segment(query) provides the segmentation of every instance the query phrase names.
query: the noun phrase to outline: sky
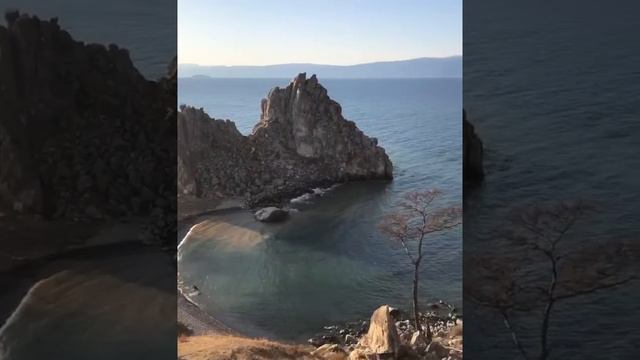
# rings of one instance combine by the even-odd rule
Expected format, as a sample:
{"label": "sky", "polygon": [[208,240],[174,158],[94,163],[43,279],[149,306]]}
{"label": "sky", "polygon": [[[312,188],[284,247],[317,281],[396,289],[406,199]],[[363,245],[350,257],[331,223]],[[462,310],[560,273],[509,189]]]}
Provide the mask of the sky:
{"label": "sky", "polygon": [[348,65],[379,61],[403,60],[421,57],[442,57],[462,54],[462,0],[233,0],[178,0],[178,62],[205,65],[263,65],[293,63],[306,63]]}

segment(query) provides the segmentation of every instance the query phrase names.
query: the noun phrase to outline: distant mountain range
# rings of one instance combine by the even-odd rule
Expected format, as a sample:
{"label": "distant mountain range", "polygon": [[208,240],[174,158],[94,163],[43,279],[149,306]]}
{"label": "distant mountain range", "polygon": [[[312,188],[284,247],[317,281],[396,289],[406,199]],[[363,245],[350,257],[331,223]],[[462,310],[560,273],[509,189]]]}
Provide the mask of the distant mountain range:
{"label": "distant mountain range", "polygon": [[397,61],[377,62],[345,66],[335,65],[303,64],[284,64],[261,66],[205,66],[194,64],[178,64],[178,76],[183,78],[197,76],[231,78],[289,78],[299,73],[315,74],[321,78],[418,78],[451,77],[458,78],[462,77],[462,56],[452,56],[441,58],[421,58]]}

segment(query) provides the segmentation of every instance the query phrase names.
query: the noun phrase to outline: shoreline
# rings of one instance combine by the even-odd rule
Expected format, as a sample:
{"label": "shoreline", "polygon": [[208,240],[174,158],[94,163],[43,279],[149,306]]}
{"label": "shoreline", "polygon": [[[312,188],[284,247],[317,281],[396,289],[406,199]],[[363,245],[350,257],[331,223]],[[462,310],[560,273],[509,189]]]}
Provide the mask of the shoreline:
{"label": "shoreline", "polygon": [[[183,242],[189,234],[192,228],[201,223],[203,218],[238,211],[247,210],[240,199],[201,199],[189,197],[182,197],[178,199],[178,218],[176,255],[179,260],[179,249]],[[179,328],[183,326],[187,328],[189,332],[188,336],[193,336],[217,334],[223,335],[246,336],[241,332],[232,328],[210,313],[206,311],[184,294],[180,286],[181,280],[179,270],[178,260],[176,270],[177,278],[176,290],[177,296],[177,320]]]}
{"label": "shoreline", "polygon": [[189,336],[196,335],[196,336],[201,335],[220,334],[229,335],[242,336],[245,335],[231,328],[201,308],[186,296],[178,288],[178,297],[177,301],[178,305],[177,316],[177,321],[179,326],[185,326],[189,331]]}
{"label": "shoreline", "polygon": [[[179,326],[185,326],[194,336],[212,334],[240,336],[250,338],[266,338],[270,340],[290,343],[291,339],[284,339],[273,336],[268,336],[252,334],[250,330],[242,329],[242,323],[231,326],[220,319],[215,313],[210,313],[189,297],[192,290],[199,291],[197,288],[193,289],[193,284],[184,282],[178,270],[178,316]],[[193,213],[183,217],[179,224],[178,231],[180,235],[178,241],[182,245],[189,235],[198,225],[203,224],[203,229],[195,229],[195,237],[199,237],[198,231],[205,231],[215,222],[225,223],[224,218],[239,216],[244,218],[249,217],[253,218],[251,210],[245,207],[233,206],[222,206],[223,200],[218,201],[214,200],[199,213]],[[353,336],[357,336],[358,329],[350,325],[366,322],[368,319],[345,316],[341,321],[334,323],[327,323],[320,327],[309,332],[309,337],[306,342],[299,340],[298,344],[313,344],[318,346],[328,343],[332,343],[331,338],[335,339],[338,332],[342,331],[341,337],[348,333]],[[462,314],[452,305],[441,301],[437,303],[424,303],[422,308],[424,313],[435,323],[441,324],[451,320],[451,314],[455,314],[454,319],[462,320]],[[230,246],[244,246],[236,243],[232,229],[222,229],[223,237],[220,241],[228,242]],[[308,195],[319,196],[322,192],[314,191]],[[256,220],[251,221],[259,226],[263,223]],[[410,313],[405,309],[401,309],[401,313]],[[330,191],[335,185],[325,190]],[[304,194],[296,198],[303,197],[308,194]],[[325,337],[324,341],[316,341]],[[431,314],[435,312],[439,314]],[[402,317],[406,320],[406,316]],[[248,328],[252,327],[248,324]]]}

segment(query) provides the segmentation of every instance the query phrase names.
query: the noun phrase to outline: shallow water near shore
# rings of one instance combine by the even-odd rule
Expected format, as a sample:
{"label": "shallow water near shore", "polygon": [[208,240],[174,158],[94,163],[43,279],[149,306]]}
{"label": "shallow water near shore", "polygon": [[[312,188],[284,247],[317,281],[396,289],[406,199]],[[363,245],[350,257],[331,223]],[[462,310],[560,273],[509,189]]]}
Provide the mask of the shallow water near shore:
{"label": "shallow water near shore", "polygon": [[[294,340],[305,340],[328,325],[366,318],[380,305],[386,303],[405,308],[410,306],[411,268],[406,256],[400,249],[381,236],[376,227],[381,217],[401,195],[408,191],[435,187],[445,192],[440,205],[461,205],[461,79],[345,80],[319,79],[331,97],[342,105],[345,118],[352,120],[369,136],[377,137],[394,164],[394,180],[390,182],[357,182],[346,184],[291,205],[297,209],[286,223],[262,225],[258,231],[260,240],[251,246],[228,247],[229,242],[221,240],[220,236],[228,237],[229,232],[211,233],[207,236],[195,235],[180,247],[179,276],[185,287],[197,286],[200,294],[191,296],[202,308],[237,330],[252,335]],[[179,102],[204,108],[213,118],[231,118],[242,132],[247,134],[258,120],[260,99],[274,86],[286,86],[290,79],[180,79]],[[461,309],[462,275],[462,252],[461,229],[456,229],[431,240],[426,248],[427,257],[422,270],[421,293],[425,303],[443,299]],[[251,214],[246,213],[209,218],[210,224],[229,222],[242,228]],[[247,231],[246,227],[231,231]]]}
{"label": "shallow water near shore", "polygon": [[39,359],[43,358],[68,359],[86,359],[89,353],[93,359],[135,358],[144,359],[164,359],[175,353],[175,322],[170,320],[176,317],[174,268],[168,255],[138,243],[126,243],[109,247],[80,249],[77,256],[44,262],[25,271],[2,275],[0,281],[6,289],[12,289],[0,295],[0,300],[15,302],[17,306],[0,328],[0,359]]}

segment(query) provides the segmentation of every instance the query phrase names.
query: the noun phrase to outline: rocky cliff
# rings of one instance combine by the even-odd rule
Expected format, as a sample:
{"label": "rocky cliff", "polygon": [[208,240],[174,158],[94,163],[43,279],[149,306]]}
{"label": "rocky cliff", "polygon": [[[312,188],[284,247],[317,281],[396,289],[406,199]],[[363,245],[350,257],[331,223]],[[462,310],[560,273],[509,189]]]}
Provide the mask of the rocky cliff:
{"label": "rocky cliff", "polygon": [[469,185],[479,184],[484,179],[483,156],[483,146],[482,142],[475,132],[474,126],[467,120],[466,111],[463,110],[463,181]]}
{"label": "rocky cliff", "polygon": [[87,44],[74,40],[69,33],[61,29],[55,18],[48,21],[14,12],[6,13],[7,26],[0,26],[0,158],[0,210],[39,214],[47,218],[96,218],[154,214],[161,217],[175,209],[175,161],[175,129],[176,73],[174,60],[167,77],[156,81],[146,80],[132,64],[127,50],[114,45]]}
{"label": "rocky cliff", "polygon": [[245,180],[250,177],[247,169],[250,156],[248,145],[248,139],[239,132],[234,123],[228,120],[218,120],[212,119],[201,109],[182,106],[177,118],[178,148],[178,187],[181,195],[191,195],[201,198],[217,198],[232,195],[243,195],[246,190]]}
{"label": "rocky cliff", "polygon": [[332,100],[314,75],[307,79],[304,73],[299,75],[285,88],[273,88],[261,104],[262,113],[259,121],[249,136],[242,136],[231,121],[213,120],[202,110],[184,106],[178,114],[179,178],[179,192],[183,195],[193,195],[206,198],[240,196],[244,197],[250,205],[276,203],[304,192],[311,188],[345,181],[371,179],[392,179],[393,165],[382,147],[378,146],[377,140],[362,133],[354,123],[343,118],[340,104]]}

